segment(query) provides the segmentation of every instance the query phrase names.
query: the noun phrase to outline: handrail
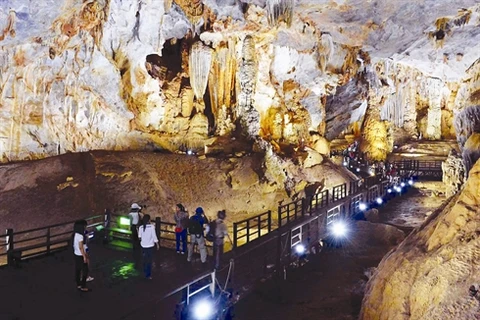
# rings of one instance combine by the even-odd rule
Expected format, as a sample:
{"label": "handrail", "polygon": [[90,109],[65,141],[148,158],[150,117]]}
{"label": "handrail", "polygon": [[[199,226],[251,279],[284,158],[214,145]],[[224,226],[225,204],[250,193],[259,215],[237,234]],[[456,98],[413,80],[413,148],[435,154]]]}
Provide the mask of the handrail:
{"label": "handrail", "polygon": [[[71,221],[57,224],[42,227],[26,230],[15,232],[14,231],[14,235],[18,235],[27,233],[39,231],[50,228],[54,228],[67,225],[70,224],[74,223],[79,219]],[[103,217],[103,215],[96,215],[98,216],[89,217],[83,220],[92,220],[98,218]]]}

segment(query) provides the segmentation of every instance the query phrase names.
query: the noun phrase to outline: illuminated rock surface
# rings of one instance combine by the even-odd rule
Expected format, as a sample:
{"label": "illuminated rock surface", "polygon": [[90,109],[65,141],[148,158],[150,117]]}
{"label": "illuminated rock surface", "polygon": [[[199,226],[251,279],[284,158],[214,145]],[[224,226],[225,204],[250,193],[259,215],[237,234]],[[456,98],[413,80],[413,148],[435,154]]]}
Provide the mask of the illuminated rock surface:
{"label": "illuminated rock surface", "polygon": [[[454,138],[453,116],[458,111],[479,103],[479,7],[475,0],[447,1],[403,1],[373,2],[360,0],[340,1],[255,1],[251,3],[232,1],[173,1],[67,0],[55,1],[5,0],[0,5],[0,161],[32,159],[65,153],[98,149],[119,150],[144,150],[151,147],[175,151],[184,147],[201,149],[217,137],[243,131],[252,139],[261,138],[275,145],[281,143],[314,145],[318,134],[330,141],[343,133],[365,126],[363,150],[376,150],[372,158],[384,158],[392,145],[389,141],[420,137],[429,139]],[[374,122],[363,123],[367,108],[376,109]],[[377,128],[389,136],[380,141],[375,135]]]}
{"label": "illuminated rock surface", "polygon": [[434,212],[421,227],[415,230],[395,249],[383,259],[373,277],[368,284],[363,303],[360,319],[474,319],[478,314],[479,300],[469,294],[470,286],[478,287],[480,280],[478,269],[480,239],[477,230],[480,199],[480,162],[477,162],[471,171],[465,186],[459,195],[450,199],[446,204]]}

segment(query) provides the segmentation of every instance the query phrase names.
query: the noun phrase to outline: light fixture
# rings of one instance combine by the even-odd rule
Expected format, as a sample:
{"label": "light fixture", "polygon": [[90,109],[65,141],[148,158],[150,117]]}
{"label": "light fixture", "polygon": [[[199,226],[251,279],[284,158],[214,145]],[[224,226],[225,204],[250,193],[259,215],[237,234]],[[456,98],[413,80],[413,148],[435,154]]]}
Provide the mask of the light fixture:
{"label": "light fixture", "polygon": [[343,163],[343,167],[344,165],[345,167],[349,165],[348,164],[345,160]]}
{"label": "light fixture", "polygon": [[395,190],[399,193],[401,193],[402,189],[400,187],[396,186],[395,185]]}
{"label": "light fixture", "polygon": [[411,178],[408,182],[408,183],[411,187],[413,185],[413,181]]}
{"label": "light fixture", "polygon": [[304,245],[302,244],[297,244],[295,247],[295,252],[300,255],[303,255],[305,253],[306,249]]}
{"label": "light fixture", "polygon": [[392,193],[392,189],[390,188],[388,188],[387,191],[388,193]]}
{"label": "light fixture", "polygon": [[193,151],[191,150],[187,150],[187,155],[192,155],[193,153]]}
{"label": "light fixture", "polygon": [[367,205],[364,203],[360,203],[359,205],[359,209],[362,211],[366,210],[367,209]]}
{"label": "light fixture", "polygon": [[360,168],[356,168],[356,172],[360,172]]}
{"label": "light fixture", "polygon": [[381,197],[377,197],[376,200],[377,204],[381,205],[383,203],[383,199]]}
{"label": "light fixture", "polygon": [[130,219],[126,217],[120,217],[119,220],[119,224],[123,226],[129,226],[130,224]]}
{"label": "light fixture", "polygon": [[347,232],[347,228],[345,224],[343,222],[339,221],[335,222],[334,222],[332,226],[332,234],[336,237],[343,237],[345,236]]}
{"label": "light fixture", "polygon": [[402,186],[400,187],[405,187],[405,183],[403,182],[402,181],[400,185]]}
{"label": "light fixture", "polygon": [[211,320],[214,314],[214,309],[212,301],[211,301],[207,299],[203,299],[198,301],[194,303],[192,311],[193,319],[198,320]]}

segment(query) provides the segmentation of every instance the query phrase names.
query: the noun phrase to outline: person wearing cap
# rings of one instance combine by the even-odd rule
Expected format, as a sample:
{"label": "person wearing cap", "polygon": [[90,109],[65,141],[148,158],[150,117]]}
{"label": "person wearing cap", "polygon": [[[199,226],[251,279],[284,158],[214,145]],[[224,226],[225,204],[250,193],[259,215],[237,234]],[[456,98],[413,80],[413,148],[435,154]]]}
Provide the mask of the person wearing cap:
{"label": "person wearing cap", "polygon": [[207,222],[205,216],[204,218],[204,213],[203,208],[199,207],[195,210],[195,214],[189,220],[189,224],[188,231],[190,235],[190,242],[188,246],[188,250],[187,261],[190,262],[193,253],[194,245],[197,244],[200,252],[201,262],[206,264],[207,253],[204,235],[204,226]]}
{"label": "person wearing cap", "polygon": [[134,243],[134,244],[138,242],[138,226],[141,219],[140,212],[142,207],[137,204],[138,203],[134,203],[131,205],[131,209],[129,214],[130,222],[130,226],[132,234],[132,239]]}

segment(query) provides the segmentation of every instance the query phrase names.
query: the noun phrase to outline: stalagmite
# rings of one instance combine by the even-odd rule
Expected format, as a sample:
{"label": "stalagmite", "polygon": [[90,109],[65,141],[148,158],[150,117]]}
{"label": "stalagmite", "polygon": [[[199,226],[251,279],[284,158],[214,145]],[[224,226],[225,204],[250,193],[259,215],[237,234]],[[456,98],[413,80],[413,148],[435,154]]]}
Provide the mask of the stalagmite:
{"label": "stalagmite", "polygon": [[268,17],[269,24],[272,26],[277,26],[280,21],[285,21],[288,26],[290,26],[292,21],[294,5],[296,0],[267,0],[266,4],[266,8]]}
{"label": "stalagmite", "polygon": [[202,101],[206,90],[209,75],[212,63],[212,50],[210,47],[206,46],[200,41],[198,41],[192,46],[189,57],[189,65],[190,79],[193,90],[195,95],[198,100]]}
{"label": "stalagmite", "polygon": [[244,40],[242,51],[242,60],[238,74],[239,89],[238,100],[237,115],[241,120],[243,128],[250,136],[257,136],[260,130],[259,112],[253,107],[253,98],[255,90],[258,68],[254,41],[251,36],[247,36]]}

